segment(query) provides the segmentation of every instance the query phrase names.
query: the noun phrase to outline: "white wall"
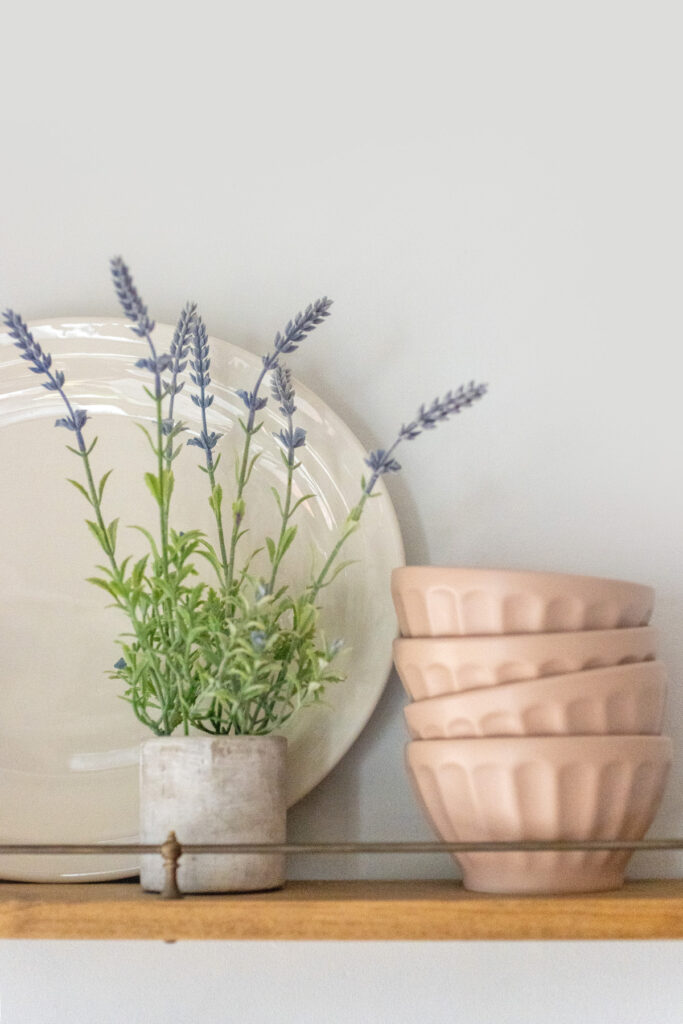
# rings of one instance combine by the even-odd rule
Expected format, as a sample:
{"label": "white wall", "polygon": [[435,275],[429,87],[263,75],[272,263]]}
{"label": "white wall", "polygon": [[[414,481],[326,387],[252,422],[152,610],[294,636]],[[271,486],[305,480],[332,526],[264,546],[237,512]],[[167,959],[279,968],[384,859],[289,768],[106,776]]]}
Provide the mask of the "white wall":
{"label": "white wall", "polygon": [[[320,293],[336,298],[333,320],[297,355],[296,373],[344,417],[369,448],[387,440],[419,403],[472,376],[491,382],[485,403],[404,452],[404,473],[390,484],[405,536],[408,560],[574,571],[642,580],[658,587],[662,653],[672,672],[666,727],[676,741],[676,765],[653,834],[682,833],[683,647],[683,412],[682,391],[683,161],[680,122],[680,26],[675,2],[426,2],[405,7],[389,2],[193,4],[44,2],[15,4],[3,16],[0,191],[0,300],[30,317],[115,312],[105,262],[118,251],[129,260],[156,318],[171,322],[185,298],[197,298],[213,334],[259,352],[288,315]],[[683,994],[671,945],[271,946],[64,945],[0,944],[1,1021],[412,1021],[566,1021],[675,1021]],[[393,677],[376,714],[346,760],[291,815],[294,838],[428,838],[404,777],[400,687]],[[448,860],[295,863],[292,874],[448,874]],[[681,874],[681,857],[656,855],[633,860],[633,874]],[[35,991],[44,970],[47,997]]]}

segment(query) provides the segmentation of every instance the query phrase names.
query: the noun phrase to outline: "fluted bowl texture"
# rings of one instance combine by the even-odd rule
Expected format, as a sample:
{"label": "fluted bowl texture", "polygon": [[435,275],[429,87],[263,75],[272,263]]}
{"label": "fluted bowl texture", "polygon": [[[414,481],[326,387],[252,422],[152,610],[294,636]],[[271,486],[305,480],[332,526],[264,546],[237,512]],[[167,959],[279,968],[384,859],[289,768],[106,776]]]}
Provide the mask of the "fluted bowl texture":
{"label": "fluted bowl texture", "polygon": [[[412,741],[406,748],[407,767],[420,803],[438,835],[445,841],[604,840],[641,840],[650,825],[661,800],[671,759],[671,742],[667,737],[639,736],[559,736]],[[478,891],[505,893],[553,893],[620,888],[631,851],[545,851],[458,854],[466,888]]]}
{"label": "fluted bowl texture", "polygon": [[411,736],[415,739],[442,739],[493,736],[531,736],[611,734],[657,734],[661,732],[666,692],[666,670],[661,662],[654,661],[638,664],[624,665],[507,684],[414,702],[403,709]]}
{"label": "fluted bowl texture", "polygon": [[427,566],[405,566],[392,571],[391,589],[402,635],[410,637],[479,635],[600,630],[643,626],[649,623],[654,603],[654,589],[641,584],[568,574]]}
{"label": "fluted bowl texture", "polygon": [[614,665],[653,660],[656,656],[658,633],[656,629],[649,627],[557,633],[521,634],[507,636],[400,638],[394,641],[394,659],[399,676],[408,695],[417,700],[512,682],[575,672]]}

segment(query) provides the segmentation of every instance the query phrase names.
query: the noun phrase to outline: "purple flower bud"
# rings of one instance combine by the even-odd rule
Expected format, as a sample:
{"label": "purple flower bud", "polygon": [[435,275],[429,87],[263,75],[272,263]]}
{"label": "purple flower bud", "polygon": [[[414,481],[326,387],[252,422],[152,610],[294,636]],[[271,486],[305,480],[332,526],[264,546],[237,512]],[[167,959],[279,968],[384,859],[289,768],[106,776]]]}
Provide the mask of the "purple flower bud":
{"label": "purple flower bud", "polygon": [[154,321],[149,317],[147,308],[142,301],[135,287],[131,273],[121,257],[114,257],[110,262],[111,274],[117,296],[125,314],[136,325],[131,329],[140,337],[148,336],[154,328]]}

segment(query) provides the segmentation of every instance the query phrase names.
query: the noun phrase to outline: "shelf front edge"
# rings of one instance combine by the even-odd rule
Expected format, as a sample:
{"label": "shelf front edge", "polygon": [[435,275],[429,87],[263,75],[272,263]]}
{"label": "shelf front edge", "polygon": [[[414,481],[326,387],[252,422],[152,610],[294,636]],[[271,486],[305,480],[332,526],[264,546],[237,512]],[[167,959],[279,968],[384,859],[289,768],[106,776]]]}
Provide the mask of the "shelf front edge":
{"label": "shelf front edge", "polygon": [[173,902],[142,892],[136,883],[106,883],[75,885],[0,884],[0,938],[33,939],[288,940],[373,940],[666,939],[683,938],[683,880],[633,881],[617,892],[560,896],[495,896],[466,892],[456,881],[396,881],[291,882],[281,891],[246,895],[190,896]]}

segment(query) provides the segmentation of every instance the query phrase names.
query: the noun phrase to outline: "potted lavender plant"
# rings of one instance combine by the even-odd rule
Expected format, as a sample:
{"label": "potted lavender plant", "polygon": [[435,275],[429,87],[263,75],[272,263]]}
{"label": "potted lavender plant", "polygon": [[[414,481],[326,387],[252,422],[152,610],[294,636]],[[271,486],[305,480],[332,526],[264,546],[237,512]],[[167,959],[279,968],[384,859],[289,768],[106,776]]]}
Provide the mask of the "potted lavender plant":
{"label": "potted lavender plant", "polygon": [[[234,491],[227,497],[218,435],[211,425],[212,388],[208,334],[194,304],[184,306],[168,352],[159,352],[154,340],[154,324],[122,259],[113,259],[111,270],[116,293],[135,334],[146,343],[147,352],[136,364],[150,375],[146,393],[154,408],[153,430],[141,425],[149,443],[153,466],[144,478],[157,510],[156,532],[138,527],[148,548],[140,559],[122,553],[117,520],[105,514],[105,490],[111,469],[99,477],[92,458],[96,440],[87,436],[88,412],[71,404],[63,371],[57,369],[20,316],[8,309],[2,317],[29,370],[43,377],[43,387],[60,395],[66,413],[55,422],[74,438],[69,448],[80,461],[80,477],[70,481],[91,508],[86,524],[105,555],[98,574],[90,579],[125,617],[128,628],[117,637],[121,655],[112,672],[137,718],[155,737],[143,744],[141,760],[141,840],[160,843],[172,827],[188,842],[275,842],[285,840],[285,739],[275,734],[299,709],[320,700],[327,687],[343,678],[335,664],[339,644],[325,641],[319,623],[322,594],[346,564],[340,560],[346,541],[360,527],[363,511],[381,477],[401,469],[395,457],[397,447],[475,403],[485,392],[485,386],[472,383],[421,409],[413,420],[402,426],[392,446],[368,454],[368,475],[360,481],[358,497],[327,559],[298,590],[283,581],[282,567],[297,535],[296,512],[311,496],[295,497],[294,482],[307,433],[295,423],[296,395],[286,359],[329,316],[331,301],[324,297],[306,308],[277,333],[252,389],[237,392],[244,406],[242,449],[237,458]],[[256,548],[244,552],[250,478],[258,466],[252,440],[262,426],[259,415],[271,397],[286,422],[275,438],[284,465],[284,489],[275,495],[280,526]],[[243,891],[276,887],[284,883],[283,860],[273,855],[182,858],[180,880],[184,891]],[[198,529],[176,531],[172,519],[176,459],[186,456],[186,446],[197,448],[214,525],[213,537]],[[176,414],[176,396],[187,385],[200,415],[201,429],[190,436]],[[142,884],[156,891],[162,887],[160,859],[144,858]],[[267,554],[267,571],[257,575],[251,568],[261,546]]]}

